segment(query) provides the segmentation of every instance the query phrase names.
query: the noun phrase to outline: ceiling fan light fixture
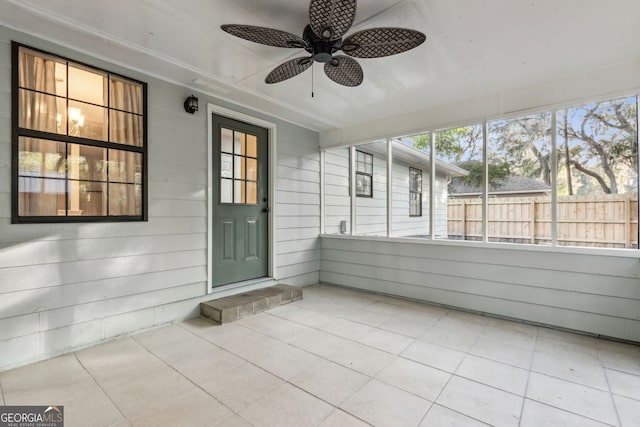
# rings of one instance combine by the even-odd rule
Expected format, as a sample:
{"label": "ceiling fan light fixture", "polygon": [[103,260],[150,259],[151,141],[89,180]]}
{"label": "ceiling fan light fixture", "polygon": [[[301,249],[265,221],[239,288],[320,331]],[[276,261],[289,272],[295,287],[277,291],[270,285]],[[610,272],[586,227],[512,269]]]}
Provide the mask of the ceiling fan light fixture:
{"label": "ceiling fan light fixture", "polygon": [[325,63],[331,61],[333,53],[333,46],[329,44],[320,44],[315,46],[313,50],[313,59],[318,62]]}

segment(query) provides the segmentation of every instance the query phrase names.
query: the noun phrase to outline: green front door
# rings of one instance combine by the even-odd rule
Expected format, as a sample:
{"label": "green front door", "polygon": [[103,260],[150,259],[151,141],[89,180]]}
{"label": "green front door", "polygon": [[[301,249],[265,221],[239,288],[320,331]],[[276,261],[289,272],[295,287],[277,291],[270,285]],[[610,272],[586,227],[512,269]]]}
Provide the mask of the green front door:
{"label": "green front door", "polygon": [[268,220],[269,216],[268,189],[268,130],[214,114],[212,119],[213,127],[213,219],[212,223],[213,245],[213,275],[212,286],[216,286],[268,276]]}

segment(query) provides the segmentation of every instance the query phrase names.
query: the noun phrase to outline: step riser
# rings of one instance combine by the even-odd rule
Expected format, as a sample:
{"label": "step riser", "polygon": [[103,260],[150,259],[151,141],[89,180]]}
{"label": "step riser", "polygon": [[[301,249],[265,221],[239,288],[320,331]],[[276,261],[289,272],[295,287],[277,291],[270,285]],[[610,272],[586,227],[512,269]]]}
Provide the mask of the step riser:
{"label": "step riser", "polygon": [[221,324],[227,323],[251,316],[274,307],[302,299],[302,289],[296,287],[285,285],[277,285],[271,287],[260,289],[237,295],[211,300],[200,304],[200,312],[202,316],[211,320],[216,323]]}

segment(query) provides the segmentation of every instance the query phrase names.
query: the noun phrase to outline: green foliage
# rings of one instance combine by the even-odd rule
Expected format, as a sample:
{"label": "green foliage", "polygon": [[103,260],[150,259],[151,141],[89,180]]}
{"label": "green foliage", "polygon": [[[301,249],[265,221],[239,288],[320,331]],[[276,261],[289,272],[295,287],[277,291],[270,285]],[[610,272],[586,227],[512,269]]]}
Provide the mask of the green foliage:
{"label": "green foliage", "polygon": [[[456,178],[459,180],[478,187],[481,187],[483,183],[483,162],[473,160],[471,161],[460,162],[457,166],[468,171],[470,175]],[[499,187],[502,181],[506,179],[511,174],[510,169],[510,165],[506,162],[502,162],[500,163],[490,163],[488,166],[489,182],[489,186],[493,188]]]}

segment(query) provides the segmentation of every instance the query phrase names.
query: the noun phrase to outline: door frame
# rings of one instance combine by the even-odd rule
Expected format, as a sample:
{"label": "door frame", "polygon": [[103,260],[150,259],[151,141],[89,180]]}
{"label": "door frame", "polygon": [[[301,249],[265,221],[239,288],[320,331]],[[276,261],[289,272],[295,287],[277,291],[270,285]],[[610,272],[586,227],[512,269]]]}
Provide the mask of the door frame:
{"label": "door frame", "polygon": [[[276,235],[276,186],[277,180],[275,175],[276,171],[276,165],[277,127],[275,123],[270,122],[214,104],[207,103],[207,123],[208,129],[207,138],[207,187],[206,191],[207,199],[207,290],[209,294],[226,290],[246,284],[252,284],[264,280],[276,279],[276,267],[275,258],[277,240]],[[212,260],[213,238],[213,229],[214,187],[217,183],[213,176],[213,133],[212,118],[213,114],[244,122],[249,124],[267,129],[268,133],[268,206],[270,210],[268,218],[268,277],[255,279],[246,282],[235,283],[213,287],[213,264]]]}

